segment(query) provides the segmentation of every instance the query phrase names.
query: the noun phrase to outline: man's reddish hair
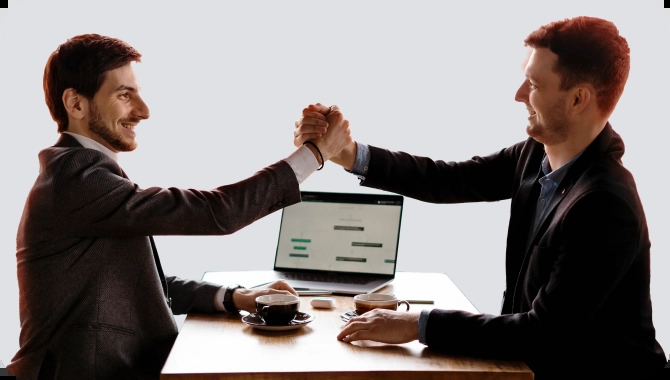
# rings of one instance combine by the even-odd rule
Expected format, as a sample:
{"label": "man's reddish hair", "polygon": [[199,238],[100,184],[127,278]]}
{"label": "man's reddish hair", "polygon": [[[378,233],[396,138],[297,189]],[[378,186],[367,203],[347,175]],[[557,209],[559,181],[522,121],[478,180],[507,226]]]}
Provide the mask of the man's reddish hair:
{"label": "man's reddish hair", "polygon": [[62,44],[50,55],[45,68],[43,82],[46,103],[53,119],[58,125],[58,133],[68,130],[68,115],[62,100],[63,93],[67,88],[72,88],[88,99],[92,99],[104,82],[106,72],[123,66],[134,61],[139,63],[142,55],[129,45],[121,40],[96,34],[86,34],[73,37]]}
{"label": "man's reddish hair", "polygon": [[532,32],[524,41],[525,45],[534,48],[547,48],[558,55],[558,60],[553,70],[561,76],[561,90],[567,90],[579,84],[590,83],[595,89],[598,109],[603,116],[610,115],[623,92],[630,71],[630,50],[626,39],[619,35],[619,31],[612,22],[598,18],[582,16],[547,24]]}

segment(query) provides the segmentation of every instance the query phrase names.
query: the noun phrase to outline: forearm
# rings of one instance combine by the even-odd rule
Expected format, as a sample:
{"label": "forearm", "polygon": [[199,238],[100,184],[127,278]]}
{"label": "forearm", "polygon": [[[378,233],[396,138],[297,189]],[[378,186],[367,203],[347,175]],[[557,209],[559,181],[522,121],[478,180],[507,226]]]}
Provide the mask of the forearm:
{"label": "forearm", "polygon": [[[113,172],[115,163],[102,161],[97,156],[83,157],[72,164],[65,162],[53,190],[56,217],[73,221],[62,225],[63,232],[78,236],[112,236],[117,237],[163,235],[223,235],[232,233],[270,213],[300,201],[300,195],[295,173],[285,161],[280,161],[259,171],[245,180],[208,191],[157,187],[142,189],[127,179]],[[84,193],[79,189],[88,189]]]}
{"label": "forearm", "polygon": [[345,147],[339,154],[331,158],[330,160],[335,163],[343,167],[346,171],[351,171],[358,157],[357,152],[358,142],[353,141]]}
{"label": "forearm", "polygon": [[308,144],[302,146],[283,161],[287,162],[295,173],[298,184],[302,184],[313,172],[317,170],[320,164],[318,152],[315,150],[317,149]]}
{"label": "forearm", "polygon": [[415,156],[402,152],[394,152],[370,146],[370,163],[366,178],[362,185],[400,194],[420,200],[435,203],[456,203],[482,201],[493,201],[510,198],[517,161],[514,149],[510,148],[486,157],[474,157],[470,160],[461,162],[434,161],[428,157]]}
{"label": "forearm", "polygon": [[190,312],[211,313],[215,312],[215,306],[212,301],[219,290],[222,286],[202,281],[186,280],[173,276],[165,278],[168,284],[168,292],[169,296],[172,300],[172,311],[174,315],[185,314]]}

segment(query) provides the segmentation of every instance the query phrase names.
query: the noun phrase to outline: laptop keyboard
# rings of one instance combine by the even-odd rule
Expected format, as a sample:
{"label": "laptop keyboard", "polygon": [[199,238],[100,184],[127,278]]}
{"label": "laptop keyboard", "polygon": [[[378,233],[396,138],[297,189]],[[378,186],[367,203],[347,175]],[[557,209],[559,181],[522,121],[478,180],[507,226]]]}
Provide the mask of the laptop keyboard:
{"label": "laptop keyboard", "polygon": [[339,283],[359,285],[363,285],[372,281],[368,278],[356,276],[336,275],[324,273],[280,273],[280,277],[287,280],[314,281],[318,282]]}

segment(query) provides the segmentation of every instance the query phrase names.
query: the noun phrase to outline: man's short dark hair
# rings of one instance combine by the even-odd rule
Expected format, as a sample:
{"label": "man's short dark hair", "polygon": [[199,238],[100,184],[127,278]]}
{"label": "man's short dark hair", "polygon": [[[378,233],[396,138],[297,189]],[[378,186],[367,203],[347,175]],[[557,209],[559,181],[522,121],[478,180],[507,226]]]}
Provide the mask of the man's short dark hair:
{"label": "man's short dark hair", "polygon": [[92,99],[104,82],[106,72],[123,66],[133,61],[140,62],[141,54],[128,44],[118,39],[94,34],[86,34],[73,37],[62,44],[50,55],[45,68],[43,82],[46,103],[53,119],[58,125],[58,133],[68,130],[68,115],[62,100],[63,93],[67,88],[72,88],[87,99]]}
{"label": "man's short dark hair", "polygon": [[561,90],[567,90],[579,84],[588,83],[592,85],[596,91],[597,105],[601,115],[608,115],[612,112],[622,93],[629,74],[630,66],[630,50],[626,39],[619,35],[619,31],[613,23],[609,21],[592,17],[581,16],[575,18],[558,21],[545,25],[534,31],[524,40],[525,46],[547,48],[558,55],[558,61],[553,70],[561,76]]}

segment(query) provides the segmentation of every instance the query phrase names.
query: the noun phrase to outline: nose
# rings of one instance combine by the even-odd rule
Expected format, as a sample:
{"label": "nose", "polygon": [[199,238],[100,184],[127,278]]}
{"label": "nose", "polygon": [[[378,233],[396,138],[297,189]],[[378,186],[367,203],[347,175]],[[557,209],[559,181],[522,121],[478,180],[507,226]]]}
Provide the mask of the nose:
{"label": "nose", "polygon": [[148,107],[141,97],[139,95],[134,98],[135,102],[133,110],[133,116],[138,118],[141,119],[148,119],[150,116],[150,112]]}
{"label": "nose", "polygon": [[524,81],[521,85],[517,91],[515,95],[515,101],[521,102],[524,103],[528,103],[529,92],[530,88],[527,80],[524,80]]}

